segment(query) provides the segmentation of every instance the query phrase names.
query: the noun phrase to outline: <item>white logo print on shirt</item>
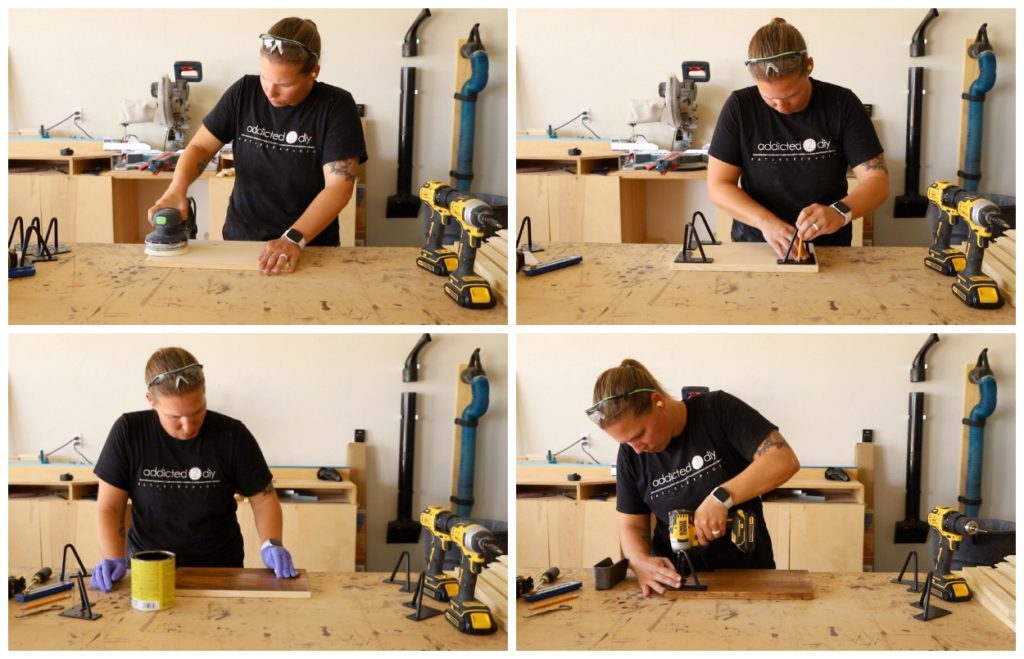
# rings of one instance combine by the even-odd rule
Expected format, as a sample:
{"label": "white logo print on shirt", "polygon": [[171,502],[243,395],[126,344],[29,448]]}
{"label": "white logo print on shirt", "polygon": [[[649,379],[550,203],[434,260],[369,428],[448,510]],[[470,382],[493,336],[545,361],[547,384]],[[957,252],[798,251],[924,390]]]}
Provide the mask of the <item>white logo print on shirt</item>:
{"label": "white logo print on shirt", "polygon": [[721,463],[716,451],[710,450],[702,455],[694,455],[685,466],[654,478],[651,482],[651,497],[653,498],[667,494],[684,485],[694,478],[701,478],[718,467]]}

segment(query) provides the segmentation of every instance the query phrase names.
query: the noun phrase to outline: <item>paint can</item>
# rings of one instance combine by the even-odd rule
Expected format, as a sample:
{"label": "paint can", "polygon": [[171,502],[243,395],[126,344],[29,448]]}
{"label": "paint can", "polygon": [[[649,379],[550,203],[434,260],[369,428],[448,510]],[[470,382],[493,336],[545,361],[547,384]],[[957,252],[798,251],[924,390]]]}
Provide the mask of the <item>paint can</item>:
{"label": "paint can", "polygon": [[158,550],[136,552],[131,559],[131,606],[139,611],[155,611],[171,608],[175,602],[175,556],[173,552]]}

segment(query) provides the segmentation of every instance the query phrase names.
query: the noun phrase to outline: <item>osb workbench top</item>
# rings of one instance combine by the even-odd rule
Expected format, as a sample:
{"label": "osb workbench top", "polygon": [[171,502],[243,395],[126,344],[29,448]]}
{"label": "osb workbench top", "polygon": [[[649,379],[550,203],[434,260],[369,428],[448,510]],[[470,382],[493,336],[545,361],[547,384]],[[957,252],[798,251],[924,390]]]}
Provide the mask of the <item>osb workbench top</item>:
{"label": "osb workbench top", "polygon": [[[910,606],[920,595],[907,592],[907,586],[889,583],[894,573],[811,573],[814,600],[757,601],[729,599],[671,599],[655,595],[643,599],[633,573],[609,591],[595,591],[593,569],[564,570],[558,581],[578,580],[583,582],[580,598],[567,601],[572,608],[525,619],[528,603],[517,600],[517,650],[924,650],[1014,650],[1015,634],[976,601],[958,603],[936,602],[953,613],[924,623],[911,617],[920,611]],[[538,577],[545,568],[518,567],[517,574]]]}
{"label": "osb workbench top", "polygon": [[507,309],[500,303],[490,310],[471,310],[460,307],[443,292],[444,279],[415,266],[418,247],[306,247],[295,273],[268,277],[256,271],[241,271],[146,267],[142,244],[76,244],[56,262],[36,263],[37,275],[8,281],[9,324],[507,324]]}
{"label": "osb workbench top", "polygon": [[925,248],[883,247],[816,248],[820,264],[820,273],[760,273],[671,271],[669,264],[680,249],[678,245],[573,243],[552,243],[536,256],[541,261],[574,254],[583,256],[583,263],[533,277],[516,276],[518,324],[910,324],[933,325],[962,324],[1015,324],[1015,309],[1008,305],[995,311],[968,308],[951,291],[952,280],[924,267]]}
{"label": "osb workbench top", "polygon": [[[388,573],[309,573],[312,599],[178,598],[173,608],[148,613],[130,608],[130,587],[121,582],[108,595],[89,589],[94,612],[103,616],[92,622],[59,616],[55,611],[14,619],[21,606],[9,601],[9,650],[310,650],[506,650],[507,634],[501,630],[490,636],[471,636],[458,631],[442,615],[417,622],[405,618],[412,610],[402,605],[411,599],[411,594],[399,592],[399,586],[381,583]],[[440,609],[444,606],[427,598],[424,603]],[[16,573],[31,574],[37,567]],[[72,600],[62,601],[67,608]]]}

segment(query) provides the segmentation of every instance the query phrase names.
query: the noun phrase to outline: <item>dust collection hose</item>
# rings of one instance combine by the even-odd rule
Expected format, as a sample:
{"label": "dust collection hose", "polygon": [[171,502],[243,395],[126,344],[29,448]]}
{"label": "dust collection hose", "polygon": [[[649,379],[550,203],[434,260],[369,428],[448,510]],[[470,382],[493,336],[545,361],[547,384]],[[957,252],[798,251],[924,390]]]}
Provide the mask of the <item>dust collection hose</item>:
{"label": "dust collection hose", "polygon": [[963,419],[963,424],[969,426],[968,454],[963,497],[959,496],[959,501],[965,505],[964,514],[969,517],[977,517],[982,502],[981,490],[984,434],[986,419],[993,414],[997,403],[997,383],[988,363],[986,347],[980,354],[975,368],[969,373],[969,380],[979,386],[980,399],[967,418]]}
{"label": "dust collection hose", "polygon": [[912,364],[910,382],[920,382],[926,380],[926,374],[927,364],[925,360],[927,352],[933,345],[939,341],[939,337],[936,333],[932,333],[928,338],[915,357]]}
{"label": "dust collection hose", "polygon": [[455,423],[462,428],[460,447],[460,459],[458,475],[457,494],[450,499],[456,504],[456,515],[469,518],[474,500],[473,495],[475,462],[476,436],[479,419],[486,413],[489,405],[489,382],[480,362],[479,348],[474,351],[467,368],[461,374],[461,380],[471,386],[472,400],[463,411],[461,417],[456,419]]}
{"label": "dust collection hose", "polygon": [[461,91],[455,94],[454,98],[461,101],[459,141],[457,155],[456,169],[450,173],[456,189],[461,192],[469,192],[473,176],[472,166],[475,137],[475,123],[477,95],[487,86],[489,71],[489,59],[479,35],[479,22],[472,27],[468,40],[460,50],[461,56],[470,59],[471,75],[462,86]]}
{"label": "dust collection hose", "polygon": [[419,365],[418,360],[418,355],[420,351],[425,345],[431,341],[431,337],[429,333],[424,333],[415,345],[405,361],[403,372],[403,382],[414,382],[418,380]]}
{"label": "dust collection hose", "polygon": [[910,49],[910,57],[919,57],[925,55],[925,46],[927,41],[925,37],[925,31],[929,23],[939,15],[938,10],[932,7],[915,31],[912,38]]}
{"label": "dust collection hose", "polygon": [[979,62],[979,76],[970,86],[968,92],[962,94],[962,98],[968,102],[968,112],[967,131],[964,164],[965,169],[958,172],[958,176],[964,180],[963,188],[971,192],[976,192],[981,178],[980,164],[982,145],[984,102],[985,94],[993,88],[996,80],[996,57],[988,40],[986,22],[979,30],[975,41],[968,49],[968,55]]}
{"label": "dust collection hose", "polygon": [[418,15],[408,30],[404,38],[402,54],[403,57],[412,57],[418,55],[418,37],[417,32],[421,25],[431,14],[430,9],[424,8]]}

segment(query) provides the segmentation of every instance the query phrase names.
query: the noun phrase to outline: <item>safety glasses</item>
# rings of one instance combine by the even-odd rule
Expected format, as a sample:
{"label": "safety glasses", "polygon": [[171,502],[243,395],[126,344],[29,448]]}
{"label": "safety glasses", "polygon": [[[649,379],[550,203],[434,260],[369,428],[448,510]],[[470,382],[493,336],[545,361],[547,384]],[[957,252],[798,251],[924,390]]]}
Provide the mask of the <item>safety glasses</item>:
{"label": "safety glasses", "polygon": [[606,415],[601,408],[610,401],[626,397],[638,393],[648,392],[653,393],[657,390],[650,388],[638,388],[626,393],[609,396],[595,403],[589,408],[585,412],[592,422],[599,425],[606,419]]}
{"label": "safety glasses", "polygon": [[196,368],[202,369],[204,365],[197,363],[193,363],[173,370],[158,374],[148,383],[147,388],[150,388],[171,376],[182,372],[189,369]]}
{"label": "safety glasses", "polygon": [[807,50],[794,51],[790,51],[760,58],[753,58],[744,62],[745,66],[762,62],[774,61],[775,60],[787,57],[805,55],[808,51]]}
{"label": "safety glasses", "polygon": [[268,53],[276,52],[283,55],[284,44],[288,44],[300,47],[315,58],[318,62],[320,55],[301,42],[294,40],[281,37],[269,33],[265,33],[260,35],[263,45],[263,49]]}

